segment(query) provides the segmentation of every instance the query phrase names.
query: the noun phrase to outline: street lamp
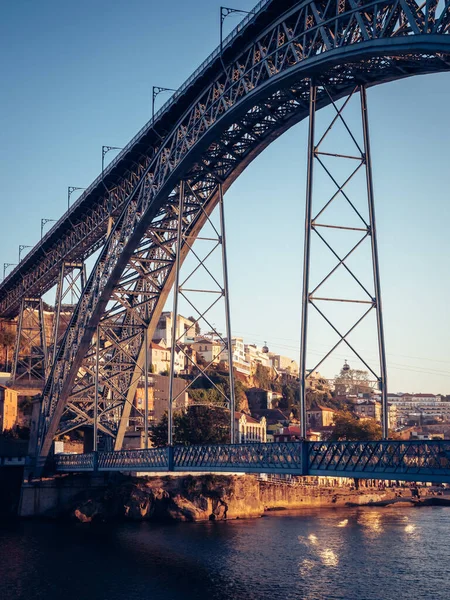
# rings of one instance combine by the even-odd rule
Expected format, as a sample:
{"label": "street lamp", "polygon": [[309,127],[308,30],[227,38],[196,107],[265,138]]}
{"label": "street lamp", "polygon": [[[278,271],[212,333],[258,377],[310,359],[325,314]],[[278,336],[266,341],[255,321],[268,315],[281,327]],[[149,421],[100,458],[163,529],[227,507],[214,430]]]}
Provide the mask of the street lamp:
{"label": "street lamp", "polygon": [[19,253],[18,258],[19,256],[19,262],[18,260],[19,264],[21,260],[21,255],[23,250],[27,248],[31,248],[33,246],[27,245],[19,245]]}
{"label": "street lamp", "polygon": [[253,12],[251,11],[247,11],[239,9],[236,9],[228,7],[220,6],[220,53],[222,56],[223,46],[223,24],[226,18],[230,15],[235,13],[250,14]]}
{"label": "street lamp", "polygon": [[42,218],[41,221],[41,242],[42,240],[43,234],[43,230],[45,225],[50,222],[56,222],[56,220],[54,219],[50,219]]}
{"label": "street lamp", "polygon": [[102,146],[102,178],[103,180],[104,164],[104,160],[107,153],[114,150],[121,150],[123,149],[119,147],[107,146]]}
{"label": "street lamp", "polygon": [[87,189],[82,187],[68,186],[68,212],[70,208],[70,199],[73,192],[78,190],[82,190]]}
{"label": "street lamp", "polygon": [[4,263],[3,270],[3,280],[5,279],[6,271],[7,268],[11,266],[16,266],[16,264],[14,263]]}
{"label": "street lamp", "polygon": [[161,93],[169,91],[174,92],[177,90],[170,88],[156,86],[152,86],[152,124],[153,126],[155,110],[154,112],[154,110],[156,97]]}

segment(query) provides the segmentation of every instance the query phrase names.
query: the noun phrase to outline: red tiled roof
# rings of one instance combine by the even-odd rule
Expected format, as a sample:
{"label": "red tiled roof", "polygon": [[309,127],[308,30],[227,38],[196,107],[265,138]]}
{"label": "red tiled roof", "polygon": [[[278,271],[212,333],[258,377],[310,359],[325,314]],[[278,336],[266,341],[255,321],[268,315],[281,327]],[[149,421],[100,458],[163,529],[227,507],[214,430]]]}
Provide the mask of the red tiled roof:
{"label": "red tiled roof", "polygon": [[165,351],[169,351],[169,349],[153,342],[150,343],[150,348],[153,349],[161,350]]}
{"label": "red tiled roof", "polygon": [[249,415],[245,413],[236,411],[235,414],[235,419],[238,420],[243,416],[241,415],[245,415],[247,422],[252,423],[258,424],[261,422],[260,421]]}

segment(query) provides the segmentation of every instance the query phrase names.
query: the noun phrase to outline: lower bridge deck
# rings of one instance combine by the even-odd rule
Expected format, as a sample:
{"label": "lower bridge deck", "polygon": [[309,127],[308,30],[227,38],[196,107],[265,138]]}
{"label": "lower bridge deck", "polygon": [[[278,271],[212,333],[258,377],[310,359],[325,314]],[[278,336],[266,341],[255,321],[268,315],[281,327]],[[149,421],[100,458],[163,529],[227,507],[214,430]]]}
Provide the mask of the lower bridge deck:
{"label": "lower bridge deck", "polygon": [[83,454],[56,454],[55,461],[57,472],[89,472],[124,471],[147,472],[226,472],[288,474],[302,476],[319,476],[364,478],[445,483],[450,483],[450,441],[418,441],[312,442],[301,441],[280,443],[259,443],[181,446],[105,452],[94,452]]}

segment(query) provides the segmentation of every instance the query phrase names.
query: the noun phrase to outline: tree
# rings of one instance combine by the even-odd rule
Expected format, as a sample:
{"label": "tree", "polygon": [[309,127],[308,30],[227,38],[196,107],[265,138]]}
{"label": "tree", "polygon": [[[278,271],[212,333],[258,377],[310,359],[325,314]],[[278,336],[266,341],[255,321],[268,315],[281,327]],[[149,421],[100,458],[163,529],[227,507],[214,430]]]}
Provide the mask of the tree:
{"label": "tree", "polygon": [[[230,439],[230,414],[228,410],[206,406],[197,406],[193,405],[184,411],[175,413],[174,418],[174,445],[180,445],[210,443],[214,444],[229,443]],[[166,412],[159,424],[152,428],[150,432],[150,438],[153,445],[159,447],[167,445],[168,417]]]}
{"label": "tree", "polygon": [[359,393],[370,393],[372,389],[371,386],[368,372],[363,370],[351,369],[345,370],[341,368],[339,375],[335,376],[335,394],[340,395],[355,395]]}
{"label": "tree", "polygon": [[382,437],[382,432],[381,425],[373,419],[368,419],[360,420],[347,411],[338,413],[335,418],[335,425],[328,438],[329,441],[361,441],[380,440]]}

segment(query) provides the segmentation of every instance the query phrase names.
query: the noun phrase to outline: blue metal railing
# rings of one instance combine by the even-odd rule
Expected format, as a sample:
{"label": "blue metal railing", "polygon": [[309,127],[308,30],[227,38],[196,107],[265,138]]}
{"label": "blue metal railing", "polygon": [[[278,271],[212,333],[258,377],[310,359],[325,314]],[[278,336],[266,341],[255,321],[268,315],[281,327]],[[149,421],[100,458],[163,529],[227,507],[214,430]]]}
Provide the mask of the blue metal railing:
{"label": "blue metal railing", "polygon": [[300,442],[177,446],[173,448],[155,448],[147,450],[130,450],[72,455],[59,454],[55,456],[57,471],[92,471],[185,471],[267,473],[289,473],[295,475],[310,475],[356,477],[368,478],[450,482],[450,441],[383,441],[369,442]]}

